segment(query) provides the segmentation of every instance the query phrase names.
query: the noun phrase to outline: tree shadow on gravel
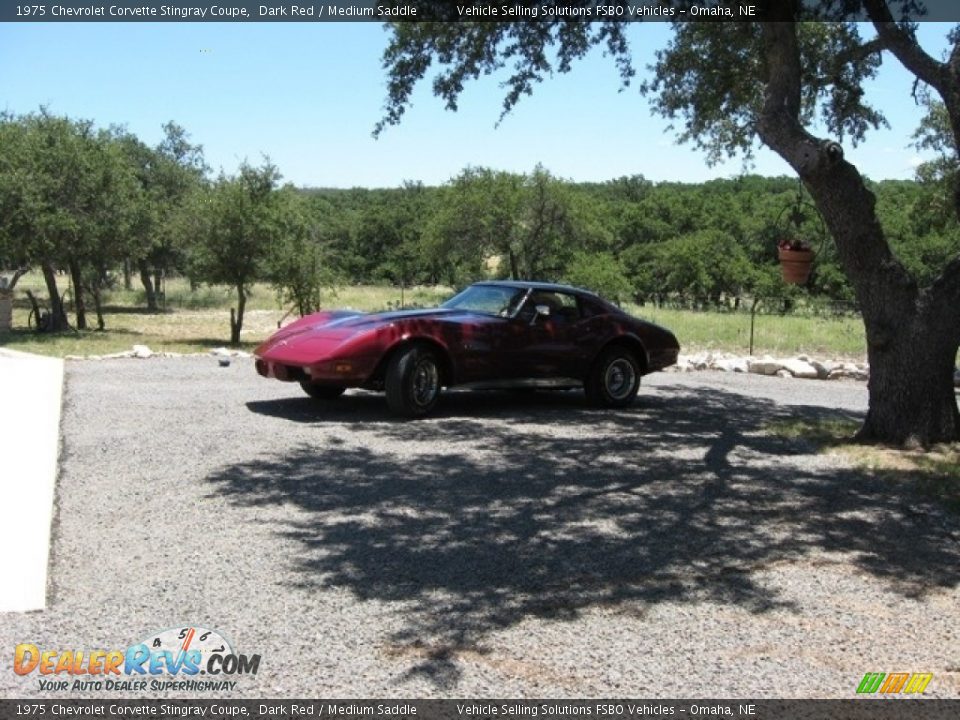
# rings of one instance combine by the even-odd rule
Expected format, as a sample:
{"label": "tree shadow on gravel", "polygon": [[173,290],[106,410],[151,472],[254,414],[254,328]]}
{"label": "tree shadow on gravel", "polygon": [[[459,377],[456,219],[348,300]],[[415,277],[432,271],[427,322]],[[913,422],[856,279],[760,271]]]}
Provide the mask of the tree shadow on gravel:
{"label": "tree shadow on gravel", "polygon": [[[493,394],[447,398],[442,416],[409,424],[390,421],[380,396],[358,396],[322,412],[306,398],[248,404],[255,413],[317,426],[316,440],[278,455],[224,467],[209,478],[216,492],[245,507],[292,504],[307,513],[278,531],[302,544],[298,586],[313,590],[331,586],[347,588],[359,598],[395,602],[404,629],[387,640],[391,653],[412,658],[411,674],[423,674],[444,688],[457,685],[457,653],[483,651],[484,636],[532,617],[571,621],[589,607],[636,613],[657,602],[729,603],[759,614],[790,605],[757,575],[781,562],[831,562],[826,553],[839,553],[901,594],[916,596],[960,583],[960,521],[936,505],[861,471],[835,468],[804,442],[765,435],[769,423],[799,416],[815,420],[850,416],[814,407],[785,407],[744,395],[710,389],[664,388],[622,411],[589,410],[577,393],[519,399]],[[324,431],[337,424],[350,431],[346,437]]]}

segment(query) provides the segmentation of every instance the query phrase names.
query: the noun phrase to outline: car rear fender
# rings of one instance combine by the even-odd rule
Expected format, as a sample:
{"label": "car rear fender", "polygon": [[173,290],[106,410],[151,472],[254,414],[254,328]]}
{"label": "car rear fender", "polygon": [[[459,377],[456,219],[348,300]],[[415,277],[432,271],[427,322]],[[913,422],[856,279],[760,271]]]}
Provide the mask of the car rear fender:
{"label": "car rear fender", "polygon": [[600,356],[611,347],[618,346],[624,347],[634,354],[641,366],[641,373],[647,374],[649,365],[649,359],[647,351],[644,345],[640,339],[633,335],[622,335],[613,338],[603,345],[591,361],[591,367],[596,363]]}
{"label": "car rear fender", "polygon": [[433,349],[440,361],[441,384],[446,386],[454,383],[456,375],[450,355],[446,348],[434,339],[425,337],[409,337],[401,340],[389,348],[384,354],[371,378],[374,383],[382,383],[385,377],[387,368],[391,360],[398,352],[412,345],[420,345]]}

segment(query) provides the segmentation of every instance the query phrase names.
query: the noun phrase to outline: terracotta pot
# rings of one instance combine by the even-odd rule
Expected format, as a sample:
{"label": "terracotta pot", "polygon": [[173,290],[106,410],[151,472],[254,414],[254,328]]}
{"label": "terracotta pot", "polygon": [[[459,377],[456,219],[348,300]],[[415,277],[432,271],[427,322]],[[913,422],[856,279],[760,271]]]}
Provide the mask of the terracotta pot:
{"label": "terracotta pot", "polygon": [[813,250],[790,250],[780,248],[779,254],[783,279],[786,283],[802,285],[806,283],[809,278],[815,254]]}

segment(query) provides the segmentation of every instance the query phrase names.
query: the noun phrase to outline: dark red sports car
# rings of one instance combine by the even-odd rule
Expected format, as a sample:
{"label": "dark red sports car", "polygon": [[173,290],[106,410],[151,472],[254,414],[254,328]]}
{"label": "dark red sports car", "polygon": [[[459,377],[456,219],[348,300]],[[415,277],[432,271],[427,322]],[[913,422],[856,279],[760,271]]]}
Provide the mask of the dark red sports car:
{"label": "dark red sports car", "polygon": [[679,347],[676,337],[667,329],[631,316],[589,291],[554,284],[514,281],[493,281],[474,284],[436,308],[366,314],[353,311],[321,312],[306,316],[280,330],[255,350],[257,372],[264,377],[299,382],[309,396],[323,400],[339,397],[347,387],[384,391],[391,411],[411,418],[429,413],[438,401],[442,387],[463,386],[490,388],[550,388],[583,386],[590,401],[601,406],[623,406],[632,402],[638,391],[641,376],[676,363]]}

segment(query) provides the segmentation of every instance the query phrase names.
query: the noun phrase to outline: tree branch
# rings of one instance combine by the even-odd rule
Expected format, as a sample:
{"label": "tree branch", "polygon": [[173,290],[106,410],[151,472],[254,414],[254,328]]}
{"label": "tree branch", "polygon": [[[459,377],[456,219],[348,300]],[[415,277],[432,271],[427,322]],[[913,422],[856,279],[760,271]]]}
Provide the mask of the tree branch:
{"label": "tree branch", "polygon": [[942,95],[947,92],[949,80],[946,65],[926,53],[916,40],[914,36],[895,21],[885,0],[863,0],[865,9],[886,49],[890,51],[908,70],[921,80],[936,89]]}
{"label": "tree branch", "polygon": [[839,62],[845,64],[850,63],[855,64],[865,59],[874,53],[879,53],[888,48],[885,40],[879,36],[867,42],[855,47],[851,48],[849,52],[839,54],[838,57]]}
{"label": "tree branch", "polygon": [[29,272],[29,267],[24,266],[20,268],[15,271],[13,276],[8,287],[9,290],[13,290],[19,279]]}
{"label": "tree branch", "polygon": [[801,108],[801,64],[795,24],[791,22],[765,22],[760,25],[768,74],[764,100],[757,126],[761,139],[785,159],[802,176],[810,164],[809,152],[801,148],[806,146],[815,147],[819,142],[804,129],[799,120]]}

